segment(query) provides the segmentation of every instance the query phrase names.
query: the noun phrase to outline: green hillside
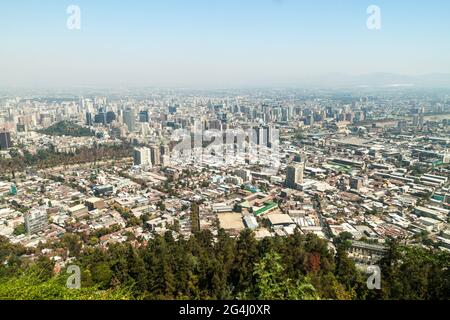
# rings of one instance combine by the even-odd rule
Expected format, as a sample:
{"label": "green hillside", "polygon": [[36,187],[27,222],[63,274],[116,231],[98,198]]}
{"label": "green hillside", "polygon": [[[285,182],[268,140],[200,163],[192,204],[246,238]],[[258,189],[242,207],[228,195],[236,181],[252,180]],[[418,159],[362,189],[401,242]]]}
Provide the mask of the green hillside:
{"label": "green hillside", "polygon": [[94,134],[90,129],[82,127],[72,122],[66,121],[61,121],[45,129],[40,130],[37,132],[44,134],[54,136],[69,136],[76,137],[93,136]]}

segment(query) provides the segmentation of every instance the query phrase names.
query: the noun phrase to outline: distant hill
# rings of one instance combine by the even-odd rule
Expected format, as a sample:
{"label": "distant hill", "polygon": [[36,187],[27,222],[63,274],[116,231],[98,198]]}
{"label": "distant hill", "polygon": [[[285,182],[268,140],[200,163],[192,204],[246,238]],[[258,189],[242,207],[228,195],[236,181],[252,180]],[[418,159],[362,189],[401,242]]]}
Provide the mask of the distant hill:
{"label": "distant hill", "polygon": [[305,84],[316,85],[320,87],[357,87],[382,88],[402,87],[425,88],[450,88],[450,74],[443,73],[439,74],[411,75],[404,75],[380,72],[378,73],[374,73],[355,75],[340,73],[335,73],[309,78]]}
{"label": "distant hill", "polygon": [[90,129],[82,127],[72,122],[66,121],[61,121],[45,129],[40,130],[37,132],[44,134],[54,136],[69,136],[76,137],[93,136],[94,134]]}

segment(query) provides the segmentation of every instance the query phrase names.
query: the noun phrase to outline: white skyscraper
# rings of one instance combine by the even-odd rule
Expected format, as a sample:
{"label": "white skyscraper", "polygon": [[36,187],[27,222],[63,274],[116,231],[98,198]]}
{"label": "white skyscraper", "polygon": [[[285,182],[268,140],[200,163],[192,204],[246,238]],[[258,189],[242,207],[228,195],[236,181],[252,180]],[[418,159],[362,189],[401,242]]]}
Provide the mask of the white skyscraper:
{"label": "white skyscraper", "polygon": [[133,109],[128,109],[124,111],[123,116],[123,120],[126,125],[127,125],[129,132],[133,132],[136,130],[135,121],[135,113]]}
{"label": "white skyscraper", "polygon": [[296,189],[298,184],[302,184],[304,180],[303,174],[304,170],[304,164],[302,163],[294,163],[290,165],[289,165],[286,170],[286,179],[285,183],[288,188]]}
{"label": "white skyscraper", "polygon": [[151,158],[151,162],[154,166],[158,166],[161,165],[161,158],[160,147],[158,146],[151,146],[151,155],[150,160]]}
{"label": "white skyscraper", "polygon": [[144,166],[151,167],[152,163],[151,162],[151,153],[149,148],[144,147],[142,148],[136,148],[134,151],[134,165],[139,166]]}

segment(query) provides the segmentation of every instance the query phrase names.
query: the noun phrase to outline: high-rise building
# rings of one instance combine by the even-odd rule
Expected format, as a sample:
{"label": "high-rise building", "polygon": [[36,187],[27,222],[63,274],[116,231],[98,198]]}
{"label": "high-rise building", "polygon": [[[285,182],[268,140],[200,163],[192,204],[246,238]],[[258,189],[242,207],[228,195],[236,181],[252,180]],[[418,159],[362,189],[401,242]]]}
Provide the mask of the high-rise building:
{"label": "high-rise building", "polygon": [[265,144],[266,139],[265,130],[263,127],[254,127],[253,129],[252,127],[251,133],[252,137],[251,138],[251,142],[256,145],[261,145]]}
{"label": "high-rise building", "polygon": [[363,111],[358,111],[357,113],[356,111],[355,118],[355,122],[360,122],[365,120],[364,113]]}
{"label": "high-rise building", "polygon": [[169,106],[168,110],[170,114],[175,114],[177,111],[177,106]]}
{"label": "high-rise building", "polygon": [[164,167],[170,166],[171,161],[170,150],[168,146],[162,145],[160,147],[160,161],[159,166],[160,164],[163,168]]}
{"label": "high-rise building", "polygon": [[29,235],[35,234],[45,230],[47,228],[48,224],[48,220],[47,213],[43,210],[37,209],[35,209],[25,214],[24,219],[25,217],[25,226],[27,231]]}
{"label": "high-rise building", "polygon": [[160,149],[158,146],[151,146],[150,151],[151,149],[151,161],[154,166],[158,166],[161,164],[161,160]]}
{"label": "high-rise building", "polygon": [[140,111],[139,116],[139,122],[146,123],[148,123],[150,119],[149,117],[149,113],[148,110],[142,110],[144,111]]}
{"label": "high-rise building", "polygon": [[168,145],[164,145],[164,144],[160,146],[160,152],[161,156],[166,155],[170,156],[170,147]]}
{"label": "high-rise building", "polygon": [[108,111],[106,114],[106,123],[109,124],[116,120],[116,116],[115,112],[111,111]]}
{"label": "high-rise building", "polygon": [[139,166],[151,166],[151,153],[149,148],[144,147],[142,148],[136,148],[134,151],[134,158],[133,156],[134,161],[134,165]]}
{"label": "high-rise building", "polygon": [[12,147],[11,137],[10,132],[9,132],[3,131],[5,132],[0,132],[0,149],[8,149]]}
{"label": "high-rise building", "polygon": [[273,138],[274,133],[273,128],[272,126],[268,126],[264,127],[265,134],[264,139],[264,144],[269,147],[272,145],[274,136]]}
{"label": "high-rise building", "polygon": [[86,125],[91,126],[92,126],[93,122],[92,117],[92,113],[88,112],[86,112]]}
{"label": "high-rise building", "polygon": [[310,126],[314,124],[314,117],[312,115],[308,115],[307,117],[306,115],[305,122],[304,120],[305,125],[309,125]]}
{"label": "high-rise building", "polygon": [[228,121],[228,115],[227,113],[223,113],[220,115],[220,119],[222,123],[227,123]]}
{"label": "high-rise building", "polygon": [[135,113],[133,109],[126,109],[123,113],[123,122],[127,125],[129,132],[134,132],[136,128],[135,123]]}
{"label": "high-rise building", "polygon": [[425,115],[421,114],[419,116],[419,126],[422,127],[424,126],[424,116]]}
{"label": "high-rise building", "polygon": [[302,184],[304,179],[303,177],[304,165],[303,163],[295,163],[288,166],[287,165],[286,174],[286,178],[285,183],[288,188],[296,189],[298,184]]}
{"label": "high-rise building", "polygon": [[106,124],[106,114],[103,112],[99,112],[99,113],[95,115],[94,120],[95,123],[100,124]]}
{"label": "high-rise building", "polygon": [[282,108],[281,110],[281,114],[282,116],[281,121],[286,122],[288,122],[290,120],[289,113],[289,109],[287,108]]}
{"label": "high-rise building", "polygon": [[257,131],[257,144],[260,145],[264,145],[266,144],[265,139],[265,131],[263,127],[260,127],[256,129]]}

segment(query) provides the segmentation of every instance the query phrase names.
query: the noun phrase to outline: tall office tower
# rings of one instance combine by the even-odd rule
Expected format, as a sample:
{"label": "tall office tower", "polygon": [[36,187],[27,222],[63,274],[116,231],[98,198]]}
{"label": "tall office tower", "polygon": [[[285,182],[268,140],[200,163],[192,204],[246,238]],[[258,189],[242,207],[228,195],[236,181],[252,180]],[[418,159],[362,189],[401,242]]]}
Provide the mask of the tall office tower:
{"label": "tall office tower", "polygon": [[32,127],[32,116],[28,114],[27,115],[19,116],[17,119],[17,125],[25,129],[23,130],[26,131],[31,125]]}
{"label": "tall office tower", "polygon": [[288,122],[290,120],[289,113],[289,109],[287,108],[282,108],[281,111],[282,117],[281,121],[286,122]]}
{"label": "tall office tower", "polygon": [[10,132],[9,132],[3,131],[5,132],[0,132],[0,149],[8,149],[12,147],[11,137]]}
{"label": "tall office tower", "polygon": [[125,132],[125,129],[120,127],[116,126],[113,125],[110,131],[110,133],[111,137],[118,138],[122,138],[126,136]]}
{"label": "tall office tower", "polygon": [[111,124],[112,122],[116,120],[116,116],[115,112],[111,111],[108,111],[106,114],[106,122],[107,124]]}
{"label": "tall office tower", "polygon": [[364,115],[363,111],[357,111],[355,114],[354,122],[360,122],[366,120],[364,119]]}
{"label": "tall office tower", "polygon": [[177,106],[169,106],[168,111],[170,114],[175,114],[177,111]]}
{"label": "tall office tower", "polygon": [[254,144],[259,145],[263,145],[266,139],[265,131],[263,127],[253,127],[251,131],[251,139],[250,141]]}
{"label": "tall office tower", "polygon": [[271,147],[274,141],[273,142],[274,136],[274,131],[272,126],[271,125],[264,127],[264,129],[265,134],[264,137],[264,143],[267,147]]}
{"label": "tall office tower", "polygon": [[419,116],[419,126],[422,127],[424,126],[424,116],[425,115],[421,114]]}
{"label": "tall office tower", "polygon": [[355,115],[351,112],[349,112],[345,114],[345,120],[351,122],[353,122],[354,116]]}
{"label": "tall office tower", "polygon": [[170,164],[170,147],[167,145],[161,145],[160,148],[160,153],[161,165],[164,166],[169,166]]}
{"label": "tall office tower", "polygon": [[291,119],[294,115],[294,105],[293,107],[292,105],[288,107],[288,118]]}
{"label": "tall office tower", "polygon": [[306,115],[305,122],[304,121],[305,125],[309,125],[310,126],[314,124],[314,117],[312,115],[308,115],[307,117]]}
{"label": "tall office tower", "polygon": [[148,123],[150,119],[149,117],[149,113],[148,110],[142,110],[144,111],[140,111],[139,116],[139,122],[146,123]]}
{"label": "tall office tower", "polygon": [[326,118],[333,118],[334,115],[333,108],[329,106],[327,107],[326,108]]}
{"label": "tall office tower", "polygon": [[93,113],[87,112],[86,113],[86,125],[91,126],[93,125],[92,114]]}
{"label": "tall office tower", "polygon": [[290,165],[289,165],[286,170],[286,178],[285,183],[286,187],[290,188],[295,189],[297,188],[298,184],[302,184],[304,179],[303,177],[304,165],[303,163],[295,163]]}
{"label": "tall office tower", "polygon": [[161,145],[160,148],[160,154],[163,155],[170,155],[170,147],[167,145]]}
{"label": "tall office tower", "polygon": [[97,114],[96,114],[94,118],[94,122],[98,124],[106,124],[106,114],[102,111]]}
{"label": "tall office tower", "polygon": [[160,148],[157,146],[151,146],[151,161],[154,166],[159,166],[161,163]]}
{"label": "tall office tower", "polygon": [[256,127],[257,133],[257,144],[260,145],[264,145],[265,143],[265,131],[263,127],[258,127],[257,129]]}
{"label": "tall office tower", "polygon": [[134,154],[133,158],[134,162],[134,165],[139,166],[151,166],[151,153],[149,148],[144,147],[142,148],[137,148],[134,150]]}
{"label": "tall office tower", "polygon": [[255,109],[251,109],[250,116],[252,121],[253,120],[257,117],[257,115],[258,111]]}
{"label": "tall office tower", "polygon": [[134,110],[129,108],[130,109],[126,109],[123,114],[123,122],[127,125],[129,132],[133,132],[136,130],[135,121],[135,114]]}
{"label": "tall office tower", "polygon": [[25,214],[24,219],[25,217],[25,226],[27,231],[29,235],[35,234],[42,231],[46,229],[48,225],[48,220],[46,210],[34,209],[29,212]]}
{"label": "tall office tower", "polygon": [[226,123],[228,122],[228,118],[229,118],[227,113],[221,113],[220,118],[220,119],[222,123]]}

